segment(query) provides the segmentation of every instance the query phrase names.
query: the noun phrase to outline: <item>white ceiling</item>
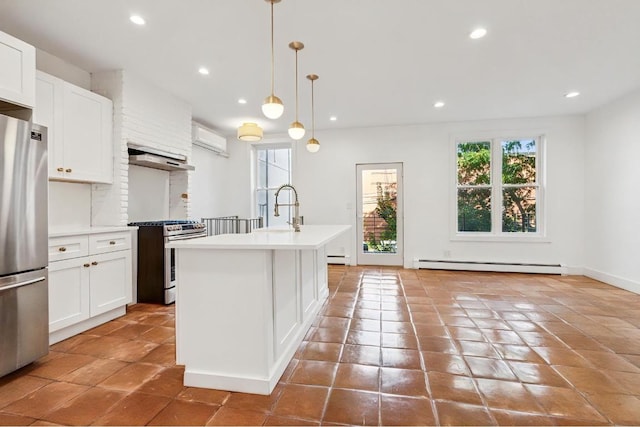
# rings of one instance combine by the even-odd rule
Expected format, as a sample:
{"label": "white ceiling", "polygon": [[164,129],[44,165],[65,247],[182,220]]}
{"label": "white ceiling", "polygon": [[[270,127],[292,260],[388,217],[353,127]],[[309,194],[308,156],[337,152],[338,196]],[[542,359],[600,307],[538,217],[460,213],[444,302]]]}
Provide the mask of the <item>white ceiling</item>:
{"label": "white ceiling", "polygon": [[[0,0],[0,29],[85,70],[124,69],[143,76],[193,105],[193,117],[231,136],[242,121],[256,121],[269,133],[284,132],[294,117],[294,52],[286,46],[295,39],[306,44],[299,57],[300,79],[300,120],[310,129],[310,82],[303,76],[313,72],[321,77],[315,84],[316,129],[379,126],[467,120],[573,114],[581,114],[640,87],[640,0],[284,0],[275,6],[275,31],[276,55],[275,92],[286,104],[283,118],[274,121],[263,118],[259,106],[270,91],[269,3],[262,0]],[[487,27],[487,37],[472,41],[467,35],[477,26]],[[143,27],[134,26],[128,19],[133,12],[142,15],[148,23]],[[570,100],[562,96],[573,89],[583,94]],[[197,71],[200,66],[209,67],[212,73],[204,78]],[[447,103],[443,109],[432,108],[437,99]],[[236,101],[241,97],[249,102],[244,106]],[[337,116],[337,122],[328,121],[331,115]]]}

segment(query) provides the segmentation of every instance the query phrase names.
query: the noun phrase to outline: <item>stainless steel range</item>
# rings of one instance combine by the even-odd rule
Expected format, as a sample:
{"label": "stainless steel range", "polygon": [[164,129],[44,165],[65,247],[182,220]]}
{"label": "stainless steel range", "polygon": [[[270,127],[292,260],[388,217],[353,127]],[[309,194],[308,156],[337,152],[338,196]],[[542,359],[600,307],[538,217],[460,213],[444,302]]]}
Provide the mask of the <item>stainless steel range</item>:
{"label": "stainless steel range", "polygon": [[197,221],[183,220],[167,220],[163,221],[133,222],[128,225],[138,227],[138,259],[137,282],[137,301],[144,303],[170,304],[175,302],[175,289],[176,285],[175,272],[175,250],[165,248],[165,244],[173,241],[203,237],[207,236],[206,224]]}

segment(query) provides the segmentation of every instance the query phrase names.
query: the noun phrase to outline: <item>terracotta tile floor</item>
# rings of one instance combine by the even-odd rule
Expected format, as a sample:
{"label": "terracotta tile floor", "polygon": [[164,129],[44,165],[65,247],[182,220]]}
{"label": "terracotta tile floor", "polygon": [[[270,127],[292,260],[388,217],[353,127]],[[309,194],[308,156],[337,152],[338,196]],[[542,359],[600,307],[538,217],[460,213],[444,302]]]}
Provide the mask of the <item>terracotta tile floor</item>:
{"label": "terracotta tile floor", "polygon": [[50,355],[0,380],[0,425],[56,424],[73,425],[438,425],[585,425],[640,424],[640,296],[582,277],[432,271],[330,266],[330,296],[271,397],[184,387],[182,381],[183,368],[174,364],[174,306],[137,305],[130,307],[126,316],[52,346]]}

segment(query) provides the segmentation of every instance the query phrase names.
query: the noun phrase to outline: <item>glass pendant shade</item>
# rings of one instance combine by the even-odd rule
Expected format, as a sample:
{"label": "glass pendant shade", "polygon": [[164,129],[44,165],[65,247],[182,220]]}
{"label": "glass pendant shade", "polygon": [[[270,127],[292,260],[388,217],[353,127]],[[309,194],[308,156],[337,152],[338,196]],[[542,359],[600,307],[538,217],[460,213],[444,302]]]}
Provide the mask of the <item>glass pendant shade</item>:
{"label": "glass pendant shade", "polygon": [[314,138],[310,138],[312,139],[309,139],[306,145],[307,151],[311,152],[312,153],[318,152],[320,148],[320,145],[318,140]]}
{"label": "glass pendant shade", "polygon": [[255,123],[244,123],[237,129],[237,138],[242,141],[251,142],[256,142],[261,140],[263,136],[263,132],[262,128]]}
{"label": "glass pendant shade", "polygon": [[269,95],[265,100],[262,106],[262,111],[265,116],[270,119],[277,119],[281,117],[284,111],[284,106],[282,102],[278,97],[274,95]]}
{"label": "glass pendant shade", "polygon": [[288,130],[288,132],[289,136],[294,140],[299,140],[303,138],[306,132],[304,127],[301,122],[296,121],[292,123],[291,124]]}

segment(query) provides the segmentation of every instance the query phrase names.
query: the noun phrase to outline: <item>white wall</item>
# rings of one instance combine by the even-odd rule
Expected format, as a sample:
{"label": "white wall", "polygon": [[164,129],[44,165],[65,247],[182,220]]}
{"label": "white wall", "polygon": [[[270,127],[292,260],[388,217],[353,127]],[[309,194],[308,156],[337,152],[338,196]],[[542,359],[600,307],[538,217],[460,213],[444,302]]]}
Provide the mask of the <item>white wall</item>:
{"label": "white wall", "polygon": [[228,176],[230,159],[219,155],[212,151],[198,146],[193,146],[192,164],[196,167],[192,175],[191,190],[191,214],[193,219],[198,219],[206,217],[215,217],[232,215],[236,214],[228,202],[230,195],[228,190],[232,188],[232,183]]}
{"label": "white wall", "polygon": [[85,89],[90,90],[91,81],[91,77],[90,73],[53,55],[52,55],[47,52],[36,48],[36,67],[37,69],[52,75]]}
{"label": "white wall", "polygon": [[218,156],[213,152],[193,145],[192,163],[195,167],[191,180],[191,218],[213,217],[233,215],[237,215],[242,218],[248,218],[252,216],[251,207],[251,179],[250,175],[251,165],[251,144],[233,139],[229,139],[227,143],[228,158]]}
{"label": "white wall", "polygon": [[640,293],[640,264],[638,260],[640,233],[638,222],[640,210],[640,177],[638,173],[640,154],[640,91],[637,91],[589,113],[586,119],[586,134],[585,187],[586,191],[585,210],[585,233],[586,247],[585,262],[587,275],[614,285]]}
{"label": "white wall", "polygon": [[89,227],[91,223],[91,189],[90,185],[81,183],[69,183],[63,182],[49,181],[49,202],[48,219],[50,231],[58,231],[62,229],[79,228],[81,229]]}
{"label": "white wall", "polygon": [[155,169],[134,165],[130,165],[128,170],[129,174],[129,189],[128,222],[137,222],[159,220],[163,220],[169,218],[170,172],[162,170]]}
{"label": "white wall", "polygon": [[[356,163],[375,163],[400,162],[404,163],[405,267],[412,267],[414,259],[444,259],[444,251],[450,251],[453,260],[541,263],[564,264],[574,271],[581,271],[583,264],[583,223],[584,187],[582,183],[584,155],[584,117],[566,117],[502,120],[326,131],[315,132],[322,149],[316,154],[307,153],[300,141],[294,166],[294,182],[300,193],[301,211],[306,224],[351,224],[355,231],[356,177]],[[530,134],[546,134],[546,177],[547,181],[546,206],[547,243],[467,242],[451,241],[452,231],[455,227],[454,193],[455,160],[452,140],[457,136]],[[350,254],[354,263],[356,239],[354,231],[350,239],[336,242],[330,249],[331,254]]]}

